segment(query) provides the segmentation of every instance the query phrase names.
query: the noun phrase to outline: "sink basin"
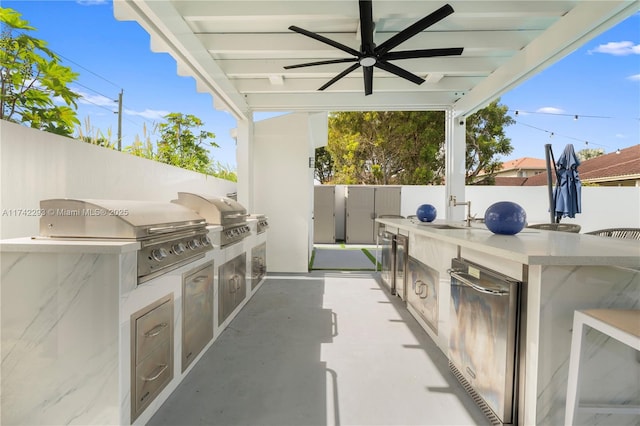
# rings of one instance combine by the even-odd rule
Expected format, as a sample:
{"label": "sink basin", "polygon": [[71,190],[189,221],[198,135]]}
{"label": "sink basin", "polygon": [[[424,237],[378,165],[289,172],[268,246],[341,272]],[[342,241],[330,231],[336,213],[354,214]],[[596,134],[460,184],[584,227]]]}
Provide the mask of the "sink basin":
{"label": "sink basin", "polygon": [[465,229],[459,226],[455,226],[446,224],[438,224],[424,223],[420,223],[421,226],[430,227],[430,228],[439,229]]}

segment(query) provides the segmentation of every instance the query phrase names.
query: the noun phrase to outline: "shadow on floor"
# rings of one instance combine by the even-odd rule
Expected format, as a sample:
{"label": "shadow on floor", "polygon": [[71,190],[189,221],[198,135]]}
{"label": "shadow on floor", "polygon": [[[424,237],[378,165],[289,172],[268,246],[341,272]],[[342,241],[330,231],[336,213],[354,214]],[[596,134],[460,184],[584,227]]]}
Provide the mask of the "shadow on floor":
{"label": "shadow on floor", "polygon": [[245,426],[364,425],[462,425],[489,424],[486,419],[450,373],[446,357],[419,326],[397,297],[390,295],[378,281],[376,272],[315,272],[307,274],[270,274],[260,289],[215,342],[150,421],[148,425],[241,425]]}

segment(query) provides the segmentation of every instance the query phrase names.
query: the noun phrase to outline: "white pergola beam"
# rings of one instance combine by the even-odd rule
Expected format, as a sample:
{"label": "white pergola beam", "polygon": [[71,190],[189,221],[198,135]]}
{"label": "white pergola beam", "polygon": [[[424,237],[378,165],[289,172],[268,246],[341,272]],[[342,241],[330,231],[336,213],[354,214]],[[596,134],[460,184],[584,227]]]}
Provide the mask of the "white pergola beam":
{"label": "white pergola beam", "polygon": [[[345,69],[350,64],[335,64],[285,70],[284,66],[306,62],[311,62],[324,59],[315,57],[295,60],[279,59],[260,59],[218,60],[217,63],[229,78],[247,78],[251,77],[266,78],[272,74],[281,74],[285,76],[304,76],[314,78],[332,77]],[[421,69],[425,74],[429,72],[442,73],[446,75],[465,76],[481,76],[490,74],[494,69],[507,61],[508,57],[480,57],[476,58],[462,57],[414,59],[404,61],[395,61],[396,64],[410,71],[419,73]]]}
{"label": "white pergola beam", "polygon": [[[281,93],[304,92],[315,92],[320,87],[329,81],[331,77],[325,78],[282,78],[282,75],[272,75],[267,78],[236,79],[231,81],[241,94],[277,92]],[[464,92],[468,91],[481,80],[482,76],[472,77],[456,77],[444,78],[440,75],[441,80],[436,79],[434,83],[426,82],[420,85],[414,84],[403,79],[392,77],[375,77],[373,85],[376,92],[394,91],[415,92],[430,92],[434,91],[457,92]],[[337,82],[328,89],[333,92],[362,92],[363,88],[362,72],[357,70],[352,73],[353,77],[346,77]],[[375,70],[373,74],[390,75],[381,71]]]}
{"label": "white pergola beam", "polygon": [[246,95],[247,101],[255,111],[368,111],[379,110],[383,111],[402,110],[444,110],[455,102],[455,95],[449,92],[421,92],[393,93],[375,92],[369,96],[364,96],[364,90],[358,93],[335,93],[331,92],[295,93],[288,94],[278,93],[258,93]]}

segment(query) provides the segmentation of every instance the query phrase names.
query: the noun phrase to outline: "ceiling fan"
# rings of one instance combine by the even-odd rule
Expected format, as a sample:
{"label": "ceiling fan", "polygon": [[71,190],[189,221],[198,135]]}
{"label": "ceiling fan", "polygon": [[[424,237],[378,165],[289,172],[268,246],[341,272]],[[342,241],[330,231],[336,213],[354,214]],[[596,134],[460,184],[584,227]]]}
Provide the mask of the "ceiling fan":
{"label": "ceiling fan", "polygon": [[287,66],[283,68],[289,69],[330,64],[356,62],[350,66],[318,89],[322,91],[361,66],[363,67],[365,95],[370,95],[373,91],[373,66],[410,81],[418,85],[424,83],[424,79],[408,71],[389,62],[391,60],[422,58],[457,55],[462,55],[463,48],[448,48],[399,51],[392,52],[391,50],[454,12],[453,8],[447,4],[388,39],[377,47],[373,40],[374,26],[372,10],[372,0],[359,0],[361,42],[360,51],[315,33],[293,25],[289,29],[353,55],[353,58],[346,58],[305,63]]}

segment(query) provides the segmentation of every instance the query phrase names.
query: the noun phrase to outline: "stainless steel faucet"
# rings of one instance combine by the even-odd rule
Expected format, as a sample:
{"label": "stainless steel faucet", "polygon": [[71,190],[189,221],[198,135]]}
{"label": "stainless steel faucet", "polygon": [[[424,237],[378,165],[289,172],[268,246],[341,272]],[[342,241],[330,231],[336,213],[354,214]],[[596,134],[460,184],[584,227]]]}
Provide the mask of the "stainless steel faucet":
{"label": "stainless steel faucet", "polygon": [[471,220],[474,219],[471,215],[471,201],[461,202],[457,202],[456,197],[457,196],[451,195],[449,201],[449,205],[451,206],[455,206],[466,205],[467,207],[466,218],[465,217],[466,226],[469,227],[471,226]]}

